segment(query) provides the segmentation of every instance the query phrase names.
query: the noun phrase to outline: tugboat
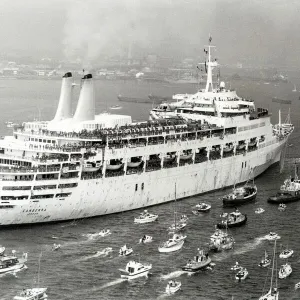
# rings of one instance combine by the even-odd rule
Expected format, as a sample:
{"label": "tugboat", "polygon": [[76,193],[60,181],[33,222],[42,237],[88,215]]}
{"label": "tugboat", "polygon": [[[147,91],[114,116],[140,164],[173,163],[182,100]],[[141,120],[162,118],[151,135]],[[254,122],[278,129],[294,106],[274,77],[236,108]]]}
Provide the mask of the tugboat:
{"label": "tugboat", "polygon": [[289,276],[292,272],[292,268],[290,264],[291,263],[287,263],[283,265],[282,265],[279,271],[279,278],[282,279],[283,279]]}
{"label": "tugboat", "polygon": [[271,264],[271,260],[268,255],[266,251],[265,250],[265,254],[264,256],[261,260],[258,266],[260,267],[264,267],[262,268],[269,266]]}
{"label": "tugboat", "polygon": [[161,253],[164,253],[173,252],[181,249],[183,245],[186,238],[186,236],[184,236],[181,234],[174,233],[172,238],[171,238],[167,241],[163,243],[158,247],[158,251]]}
{"label": "tugboat", "polygon": [[119,269],[119,270],[121,273],[121,278],[124,278],[128,280],[134,279],[143,276],[147,276],[149,272],[152,268],[152,264],[142,264],[139,262],[133,261],[131,261],[127,263],[125,270],[123,269]]}
{"label": "tugboat", "polygon": [[236,208],[236,211],[229,214],[219,223],[217,224],[217,228],[222,229],[230,228],[233,227],[237,227],[241,226],[245,224],[247,220],[247,216],[248,215],[240,213]]}
{"label": "tugboat", "polygon": [[18,259],[15,255],[15,250],[13,250],[11,256],[4,256],[0,257],[0,274],[10,273],[21,270],[26,268],[25,262],[27,261],[27,253],[23,253],[23,254],[22,258]]}
{"label": "tugboat", "polygon": [[237,273],[235,276],[235,279],[239,281],[239,282],[246,279],[249,273],[248,273],[247,269],[242,267]]}
{"label": "tugboat", "polygon": [[202,250],[198,249],[198,255],[195,256],[192,260],[188,260],[187,264],[183,267],[182,266],[182,270],[190,272],[195,272],[197,271],[205,268],[211,264],[211,259],[208,255],[208,252],[204,252],[204,250]]}
{"label": "tugboat", "polygon": [[47,289],[48,288],[34,288],[30,289],[24,289],[20,294],[20,295],[14,297],[13,299],[16,300],[46,300],[48,297],[46,293]]}
{"label": "tugboat", "polygon": [[285,180],[283,185],[280,187],[280,191],[274,196],[271,196],[268,200],[269,203],[281,204],[285,203],[294,202],[300,200],[300,181],[297,175],[296,168],[295,166],[295,176],[294,178],[290,177],[290,178]]}
{"label": "tugboat", "polygon": [[153,222],[157,220],[158,216],[158,215],[148,213],[148,212],[149,211],[145,210],[139,215],[141,216],[139,216],[134,219],[134,223],[141,224]]}
{"label": "tugboat", "polygon": [[180,290],[181,286],[181,282],[172,280],[170,280],[167,285],[166,289],[166,293],[169,295],[173,294],[179,290]]}
{"label": "tugboat", "polygon": [[230,194],[226,195],[222,198],[223,202],[223,206],[236,206],[244,204],[249,202],[255,200],[257,193],[257,189],[256,185],[246,183],[243,187],[235,188],[233,190]]}
{"label": "tugboat", "polygon": [[228,234],[227,231],[225,232],[218,229],[216,229],[215,233],[211,236],[209,245],[209,249],[213,251],[218,252],[224,250],[229,250],[233,248],[234,244],[234,240],[232,236],[233,235]]}
{"label": "tugboat", "polygon": [[119,256],[127,256],[133,253],[133,249],[131,248],[127,248],[127,247],[126,243],[124,246],[120,248],[119,252]]}
{"label": "tugboat", "polygon": [[193,211],[192,211],[196,216],[200,211],[200,213],[203,212],[209,212],[211,208],[211,205],[203,202],[204,203],[200,203],[195,206]]}
{"label": "tugboat", "polygon": [[139,241],[139,243],[143,243],[143,244],[152,242],[153,240],[152,236],[144,235]]}
{"label": "tugboat", "polygon": [[270,241],[280,239],[281,238],[278,234],[274,232],[270,232],[266,237],[266,239]]}

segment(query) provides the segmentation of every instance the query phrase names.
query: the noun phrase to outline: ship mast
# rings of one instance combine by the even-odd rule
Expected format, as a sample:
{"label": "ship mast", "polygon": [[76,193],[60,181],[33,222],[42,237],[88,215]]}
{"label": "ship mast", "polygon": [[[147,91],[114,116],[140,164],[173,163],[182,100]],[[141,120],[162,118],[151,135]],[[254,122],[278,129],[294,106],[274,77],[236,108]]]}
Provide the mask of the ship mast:
{"label": "ship mast", "polygon": [[216,60],[214,61],[211,60],[211,48],[215,48],[216,47],[211,45],[212,38],[210,35],[209,40],[209,45],[207,45],[205,46],[209,49],[208,50],[204,50],[208,57],[207,56],[207,61],[205,61],[205,65],[207,70],[207,80],[206,85],[205,92],[210,92],[213,90],[212,73],[213,70],[218,64]]}

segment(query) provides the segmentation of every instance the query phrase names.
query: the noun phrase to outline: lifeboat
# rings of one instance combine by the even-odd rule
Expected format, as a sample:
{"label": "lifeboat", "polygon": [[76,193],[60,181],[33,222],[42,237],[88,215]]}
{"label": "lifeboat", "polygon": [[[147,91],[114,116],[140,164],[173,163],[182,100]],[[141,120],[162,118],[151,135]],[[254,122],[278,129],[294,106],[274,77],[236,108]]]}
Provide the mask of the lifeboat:
{"label": "lifeboat", "polygon": [[180,155],[180,160],[188,160],[192,158],[193,154],[192,153],[184,152]]}
{"label": "lifeboat", "polygon": [[119,170],[122,166],[123,165],[121,161],[115,160],[111,160],[109,165],[108,163],[106,166],[107,171],[108,170]]}
{"label": "lifeboat", "polygon": [[234,148],[232,144],[228,144],[223,148],[223,152],[229,152],[233,151]]}
{"label": "lifeboat", "polygon": [[99,170],[101,166],[101,163],[99,162],[93,163],[95,162],[86,162],[83,167],[83,172],[95,172]]}
{"label": "lifeboat", "polygon": [[136,168],[140,166],[142,162],[143,161],[138,158],[134,158],[136,159],[131,159],[131,160],[127,162],[127,166],[132,168]]}
{"label": "lifeboat", "polygon": [[175,160],[176,156],[177,155],[169,153],[165,155],[164,158],[164,162],[170,162]]}
{"label": "lifeboat", "polygon": [[239,145],[237,145],[237,150],[241,150],[245,149],[246,145],[244,142],[243,143],[239,143]]}
{"label": "lifeboat", "polygon": [[250,147],[252,147],[256,146],[257,142],[257,140],[255,139],[251,139],[251,140],[248,145]]}

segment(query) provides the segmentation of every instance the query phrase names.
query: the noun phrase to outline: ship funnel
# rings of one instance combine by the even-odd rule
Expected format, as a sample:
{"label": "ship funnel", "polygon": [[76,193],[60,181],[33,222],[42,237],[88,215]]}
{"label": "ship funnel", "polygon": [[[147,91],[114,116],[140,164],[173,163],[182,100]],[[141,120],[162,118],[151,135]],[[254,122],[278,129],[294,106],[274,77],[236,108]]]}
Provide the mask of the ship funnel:
{"label": "ship funnel", "polygon": [[82,85],[76,110],[73,119],[74,121],[79,122],[90,120],[94,120],[95,118],[95,103],[94,88],[92,76],[91,74],[86,74],[82,79]]}
{"label": "ship funnel", "polygon": [[54,121],[60,121],[64,119],[71,118],[72,110],[72,80],[73,80],[71,72],[67,72],[62,78],[62,83],[60,97],[58,106],[55,117],[54,116]]}

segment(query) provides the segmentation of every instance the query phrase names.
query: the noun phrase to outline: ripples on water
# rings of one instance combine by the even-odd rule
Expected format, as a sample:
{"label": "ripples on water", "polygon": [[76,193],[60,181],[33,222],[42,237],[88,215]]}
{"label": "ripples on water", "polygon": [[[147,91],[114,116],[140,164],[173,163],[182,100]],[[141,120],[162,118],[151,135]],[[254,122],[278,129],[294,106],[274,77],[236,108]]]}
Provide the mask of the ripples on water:
{"label": "ripples on water", "polygon": [[[140,210],[78,221],[54,224],[43,224],[38,226],[0,229],[0,242],[7,247],[7,254],[14,248],[19,256],[28,251],[28,269],[14,275],[1,276],[0,300],[11,299],[24,288],[31,287],[37,281],[38,259],[42,251],[40,278],[40,286],[48,287],[49,300],[66,300],[131,299],[202,299],[208,300],[235,299],[258,299],[264,287],[265,280],[268,288],[269,277],[266,282],[267,269],[259,268],[258,264],[266,249],[270,255],[273,249],[273,244],[263,238],[271,231],[275,231],[282,237],[277,246],[288,244],[296,252],[290,260],[293,268],[293,274],[287,279],[278,281],[280,292],[280,299],[300,299],[300,291],[294,291],[294,284],[300,281],[299,254],[299,218],[300,202],[289,204],[285,212],[279,212],[276,206],[270,205],[266,201],[269,196],[275,193],[282,182],[291,172],[291,168],[286,168],[283,174],[279,174],[279,166],[274,166],[257,179],[258,193],[256,202],[244,206],[239,209],[249,217],[246,226],[230,230],[236,241],[234,250],[211,255],[212,259],[216,265],[211,270],[201,271],[191,276],[180,269],[187,261],[196,254],[197,248],[205,246],[221,213],[231,209],[223,209],[222,203],[217,199],[230,190],[219,191],[178,201],[178,214],[188,214],[189,222],[186,230],[187,238],[183,248],[178,253],[160,254],[157,249],[160,242],[167,239],[167,229],[173,219],[173,203],[151,207],[150,212],[159,214],[158,221],[153,224],[138,225],[133,223],[134,217],[139,214]],[[39,103],[50,115],[43,118],[49,119],[54,114],[56,103],[49,101],[58,98],[60,82],[29,82],[39,89],[26,94],[28,81],[2,81],[1,84],[18,85],[13,89],[3,89],[0,100],[3,105],[0,115],[2,121],[21,121],[21,110],[26,108],[31,116]],[[97,89],[103,92],[97,103],[98,109],[117,104],[116,95],[120,93],[130,96],[136,96],[134,90],[146,95],[150,93],[166,96],[170,94],[171,88],[152,86],[97,82]],[[121,279],[118,269],[124,268],[129,259],[139,259],[143,262],[152,263],[153,267],[148,278],[140,278],[131,282]],[[260,101],[270,101],[273,96],[284,97],[286,85],[277,95],[274,90],[267,92],[271,87],[263,85],[258,86],[253,84],[248,87],[241,87],[243,96],[249,96]],[[137,120],[139,116],[146,119],[151,105],[123,103],[123,110],[118,112],[132,114]],[[237,261],[248,269],[250,276],[243,282],[239,283],[234,280],[235,273],[229,269]],[[170,297],[165,294],[165,288],[169,279],[181,280],[183,290]],[[192,214],[192,206],[203,201],[213,204],[211,212],[197,216]],[[297,128],[290,142],[294,145],[288,149],[288,155],[295,156],[299,153],[298,130]],[[127,257],[118,257],[118,251],[125,243],[134,248],[134,255]],[[106,237],[91,238],[90,234],[105,229],[110,229],[112,234]],[[153,243],[138,244],[139,240],[144,234],[153,236]],[[292,119],[299,119],[299,101],[292,111]],[[98,253],[109,246],[114,250],[106,256]],[[193,92],[194,86],[186,90],[177,86],[174,92]],[[266,211],[261,214],[253,213],[257,207],[263,207]],[[15,106],[6,102],[6,97],[13,97]],[[54,243],[62,245],[57,251],[51,251]],[[267,104],[275,114],[278,108]],[[0,128],[4,134],[7,130],[2,123]],[[20,100],[26,95],[25,104]],[[278,266],[283,262],[278,259]]]}

